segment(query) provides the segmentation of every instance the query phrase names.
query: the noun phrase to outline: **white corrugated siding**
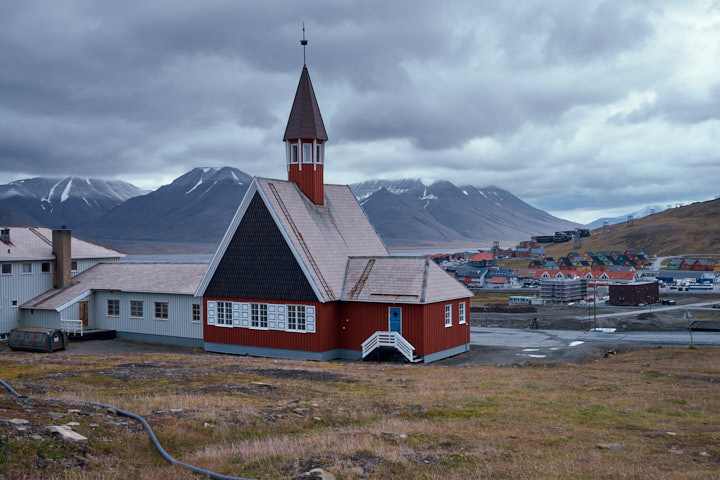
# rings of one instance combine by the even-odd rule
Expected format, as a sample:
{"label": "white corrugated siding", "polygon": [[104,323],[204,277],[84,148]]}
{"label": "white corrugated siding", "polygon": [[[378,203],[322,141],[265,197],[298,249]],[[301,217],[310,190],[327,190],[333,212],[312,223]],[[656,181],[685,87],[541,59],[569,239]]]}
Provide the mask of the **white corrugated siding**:
{"label": "white corrugated siding", "polygon": [[32,315],[29,310],[24,310],[22,316],[20,323],[23,326],[54,328],[59,328],[61,315],[57,312],[53,310],[33,310]]}
{"label": "white corrugated siding", "polygon": [[[90,325],[100,329],[111,329],[122,332],[202,339],[202,322],[192,322],[192,303],[202,304],[202,298],[187,295],[112,292],[111,291],[94,292],[93,305],[89,305],[90,315]],[[167,320],[154,319],[155,302],[167,302],[169,316]],[[130,300],[136,300],[143,301],[143,318],[130,318]],[[120,301],[120,315],[116,317],[107,316],[107,299],[116,299]]]}
{"label": "white corrugated siding", "polygon": [[[32,319],[29,313],[22,315],[18,306],[53,288],[53,277],[54,261],[50,260],[29,261],[32,265],[32,274],[22,274],[22,264],[26,261],[10,261],[1,263],[12,263],[13,275],[0,275],[0,335],[8,333],[11,329],[20,325],[21,319]],[[116,263],[118,259],[82,259],[77,261],[77,272],[73,272],[73,276],[84,271],[101,262],[110,263]],[[51,271],[47,273],[41,273],[41,264],[49,261],[51,265]],[[17,300],[18,307],[12,307],[13,300]],[[32,325],[22,323],[26,326]]]}
{"label": "white corrugated siding", "polygon": [[[52,288],[53,278],[52,272],[48,273],[41,273],[41,261],[24,262],[20,261],[12,261],[12,271],[12,275],[0,275],[0,335],[8,332],[19,325],[21,315],[19,305]],[[32,274],[22,274],[22,263],[32,263]],[[12,307],[13,300],[17,300],[18,307]]]}

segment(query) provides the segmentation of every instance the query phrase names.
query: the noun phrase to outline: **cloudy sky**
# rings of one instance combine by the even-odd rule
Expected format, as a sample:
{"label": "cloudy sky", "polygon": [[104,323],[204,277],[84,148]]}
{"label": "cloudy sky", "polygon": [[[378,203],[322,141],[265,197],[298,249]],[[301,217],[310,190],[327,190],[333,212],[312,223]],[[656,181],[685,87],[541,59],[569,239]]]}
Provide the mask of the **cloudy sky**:
{"label": "cloudy sky", "polygon": [[308,39],[307,62],[330,140],[327,148],[326,182],[351,183],[373,178],[446,179],[460,185],[496,185],[549,212],[582,223],[607,214],[621,215],[646,206],[711,199],[720,193],[720,1],[451,1],[317,1],[255,2],[232,0],[107,0],[0,1],[0,183],[35,176],[90,176],[126,180],[144,188],[156,188],[196,166],[234,166],[255,176],[286,177],[282,137],[302,65],[301,25],[304,20]]}

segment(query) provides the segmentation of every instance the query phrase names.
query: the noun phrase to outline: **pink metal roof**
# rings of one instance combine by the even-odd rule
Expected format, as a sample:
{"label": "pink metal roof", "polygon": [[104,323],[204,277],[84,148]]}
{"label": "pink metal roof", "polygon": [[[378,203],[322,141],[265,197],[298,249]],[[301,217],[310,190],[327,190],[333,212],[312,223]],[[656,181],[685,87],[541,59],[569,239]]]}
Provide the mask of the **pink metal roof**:
{"label": "pink metal roof", "polygon": [[348,261],[343,291],[342,300],[353,301],[387,302],[398,303],[431,303],[453,299],[471,297],[472,293],[432,261],[423,257],[351,257]]}

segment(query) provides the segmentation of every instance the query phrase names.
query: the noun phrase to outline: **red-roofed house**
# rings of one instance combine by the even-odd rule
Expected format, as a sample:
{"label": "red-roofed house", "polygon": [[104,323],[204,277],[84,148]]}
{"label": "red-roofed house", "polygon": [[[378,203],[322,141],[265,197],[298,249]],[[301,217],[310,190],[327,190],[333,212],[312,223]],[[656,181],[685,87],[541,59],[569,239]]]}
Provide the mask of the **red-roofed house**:
{"label": "red-roofed house", "polygon": [[494,257],[492,253],[488,252],[478,252],[471,257],[470,264],[475,267],[491,267],[494,261]]}

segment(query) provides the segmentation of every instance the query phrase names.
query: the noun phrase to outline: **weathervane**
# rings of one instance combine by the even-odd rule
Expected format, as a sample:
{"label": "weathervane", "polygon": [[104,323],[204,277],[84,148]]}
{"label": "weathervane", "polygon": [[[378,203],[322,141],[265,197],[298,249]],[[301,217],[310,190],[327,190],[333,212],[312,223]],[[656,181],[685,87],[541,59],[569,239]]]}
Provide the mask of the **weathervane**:
{"label": "weathervane", "polygon": [[308,42],[305,38],[305,30],[304,21],[302,30],[303,32],[303,37],[301,41],[300,42],[303,47],[303,60],[305,66],[306,64],[306,47],[308,43]]}

